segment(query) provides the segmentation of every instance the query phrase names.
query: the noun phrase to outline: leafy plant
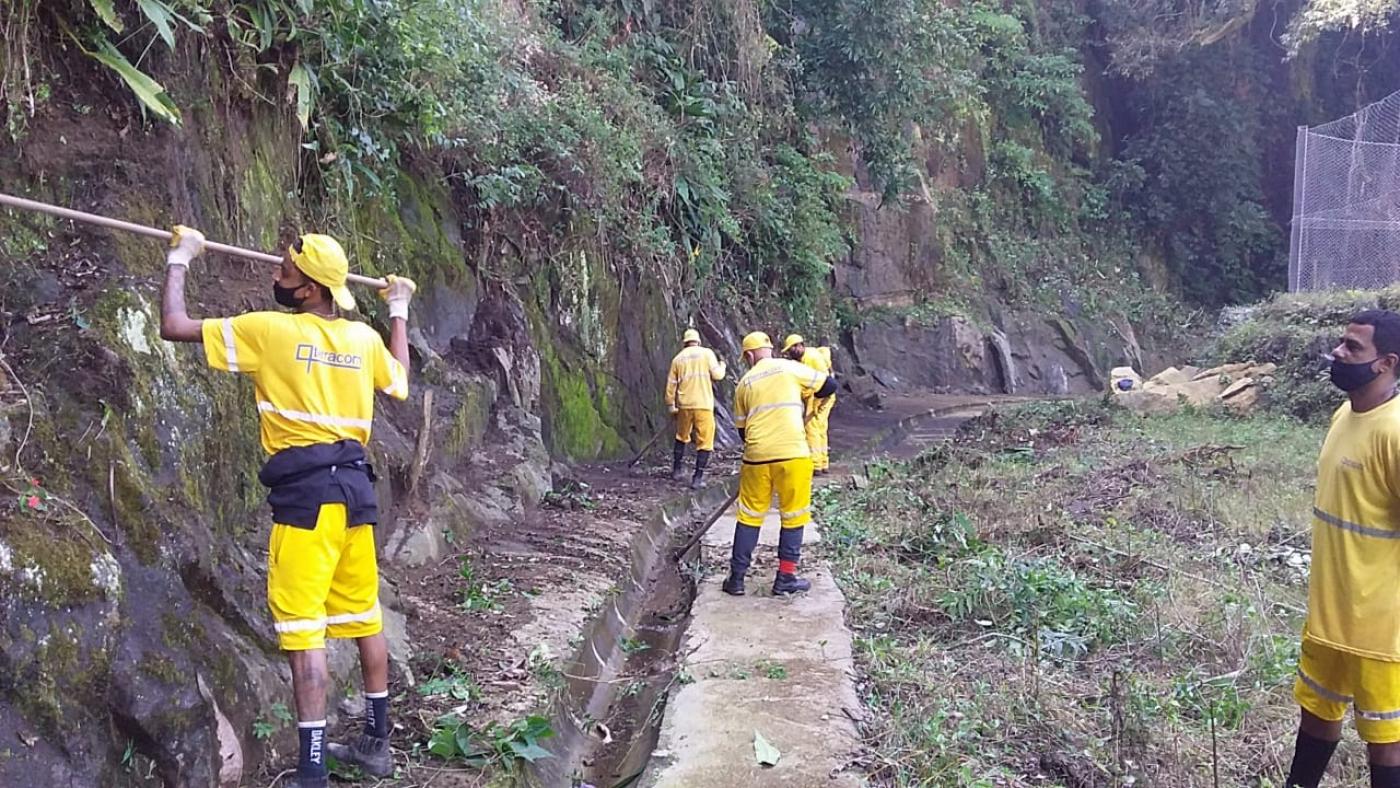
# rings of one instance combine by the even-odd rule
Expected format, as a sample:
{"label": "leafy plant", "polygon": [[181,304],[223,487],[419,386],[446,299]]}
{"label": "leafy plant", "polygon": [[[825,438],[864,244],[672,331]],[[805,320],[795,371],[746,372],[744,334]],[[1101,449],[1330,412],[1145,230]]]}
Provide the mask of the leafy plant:
{"label": "leafy plant", "polygon": [[531,716],[504,726],[492,723],[484,729],[478,730],[454,715],[445,715],[437,720],[427,746],[429,752],[445,760],[452,761],[458,760],[477,766],[496,764],[509,766],[520,760],[532,763],[553,755],[538,743],[552,737],[554,733],[548,720],[540,716]]}

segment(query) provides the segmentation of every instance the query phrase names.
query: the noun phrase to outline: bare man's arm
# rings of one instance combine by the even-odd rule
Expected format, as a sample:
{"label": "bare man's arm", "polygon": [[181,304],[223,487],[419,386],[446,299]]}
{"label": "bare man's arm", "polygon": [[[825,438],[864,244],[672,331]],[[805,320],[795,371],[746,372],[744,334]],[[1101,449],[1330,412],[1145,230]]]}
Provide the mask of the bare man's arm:
{"label": "bare man's arm", "polygon": [[403,367],[406,373],[411,373],[411,366],[407,333],[407,319],[399,317],[395,317],[390,319],[391,327],[389,349],[391,354]]}
{"label": "bare man's arm", "polygon": [[160,334],[161,338],[168,341],[187,342],[202,342],[202,321],[190,318],[187,312],[185,294],[185,285],[187,274],[187,267],[178,265],[167,266],[166,276],[162,294]]}
{"label": "bare man's arm", "polygon": [[178,225],[173,228],[171,248],[167,256],[166,276],[162,294],[160,337],[166,341],[202,342],[202,322],[190,318],[187,312],[185,297],[185,284],[190,262],[201,254],[204,248],[204,236],[196,230]]}

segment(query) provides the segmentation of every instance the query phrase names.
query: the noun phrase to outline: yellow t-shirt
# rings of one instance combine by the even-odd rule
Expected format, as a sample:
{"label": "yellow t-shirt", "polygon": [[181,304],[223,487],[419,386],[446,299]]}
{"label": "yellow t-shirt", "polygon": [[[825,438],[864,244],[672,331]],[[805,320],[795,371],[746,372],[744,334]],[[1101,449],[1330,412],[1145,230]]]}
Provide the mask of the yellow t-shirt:
{"label": "yellow t-shirt", "polygon": [[1305,637],[1335,649],[1379,660],[1400,662],[1400,397],[1364,413],[1353,413],[1348,402],[1337,410],[1319,456],[1313,523],[1313,547]]}
{"label": "yellow t-shirt", "polygon": [[745,449],[743,460],[747,462],[769,462],[810,456],[804,425],[804,398],[812,396],[826,381],[827,375],[795,361],[770,357],[756,363],[738,383],[735,396],[734,421],[736,426],[745,430]]}
{"label": "yellow t-shirt", "polygon": [[366,445],[371,431],[375,389],[401,400],[408,396],[407,370],[392,356],[378,334],[366,323],[342,319],[328,319],[305,313],[255,312],[229,318],[203,320],[202,329],[206,358],[211,368],[247,374],[254,380],[263,448],[271,455],[285,448],[354,439]]}
{"label": "yellow t-shirt", "polygon": [[680,409],[714,410],[714,397],[711,381],[723,380],[726,373],[725,364],[718,359],[712,349],[696,346],[686,347],[673,358],[668,378],[665,400],[667,407]]}
{"label": "yellow t-shirt", "polygon": [[803,364],[823,373],[830,373],[832,369],[831,352],[829,347],[807,347],[801,359]]}

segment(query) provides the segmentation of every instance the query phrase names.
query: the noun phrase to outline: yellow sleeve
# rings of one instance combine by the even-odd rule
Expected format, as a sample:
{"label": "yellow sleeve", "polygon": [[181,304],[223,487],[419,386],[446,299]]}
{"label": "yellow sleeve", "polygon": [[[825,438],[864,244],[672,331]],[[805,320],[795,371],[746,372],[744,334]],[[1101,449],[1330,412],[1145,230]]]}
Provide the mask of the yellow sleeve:
{"label": "yellow sleeve", "polygon": [[728,368],[724,362],[719,360],[713,350],[709,350],[709,357],[710,365],[708,370],[713,381],[720,381],[724,379]]}
{"label": "yellow sleeve", "polygon": [[746,386],[740,385],[736,391],[734,402],[733,414],[733,420],[736,427],[743,430],[746,427],[749,409],[749,403],[748,403],[750,387]]}
{"label": "yellow sleeve", "polygon": [[801,394],[804,399],[811,397],[826,382],[827,374],[809,366],[793,363],[793,369],[801,388]]}
{"label": "yellow sleeve", "polygon": [[369,355],[372,360],[374,383],[375,388],[387,395],[399,400],[405,400],[409,394],[407,373],[402,364],[390,353],[388,348],[373,330],[368,330],[373,334],[372,349]]}
{"label": "yellow sleeve", "polygon": [[665,403],[668,408],[675,408],[676,397],[681,375],[681,370],[677,360],[673,358],[668,375],[665,396]]}
{"label": "yellow sleeve", "polygon": [[267,312],[254,312],[228,318],[206,319],[202,321],[202,339],[208,365],[217,370],[255,374],[258,370],[269,325],[277,318],[279,313]]}

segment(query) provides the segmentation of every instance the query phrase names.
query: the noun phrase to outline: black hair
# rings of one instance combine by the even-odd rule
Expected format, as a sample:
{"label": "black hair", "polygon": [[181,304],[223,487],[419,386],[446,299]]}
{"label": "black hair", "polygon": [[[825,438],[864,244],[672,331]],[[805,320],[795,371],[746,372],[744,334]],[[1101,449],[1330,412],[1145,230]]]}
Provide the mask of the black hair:
{"label": "black hair", "polygon": [[1361,311],[1350,319],[1351,324],[1373,326],[1373,342],[1379,354],[1393,354],[1400,355],[1400,315],[1392,311],[1379,309]]}
{"label": "black hair", "polygon": [[[328,303],[333,303],[333,297],[329,287],[313,279],[298,267],[298,269],[309,284],[315,285],[318,289],[323,300]],[[303,253],[303,239],[299,235],[291,244],[292,250],[299,255]]]}

